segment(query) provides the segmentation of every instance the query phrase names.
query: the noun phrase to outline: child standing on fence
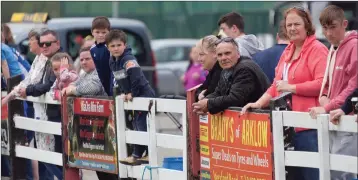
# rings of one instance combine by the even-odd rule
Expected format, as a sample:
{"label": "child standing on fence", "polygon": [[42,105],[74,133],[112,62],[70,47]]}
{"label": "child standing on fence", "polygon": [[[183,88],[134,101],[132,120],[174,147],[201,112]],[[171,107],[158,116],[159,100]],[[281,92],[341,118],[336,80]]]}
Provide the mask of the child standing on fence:
{"label": "child standing on fence", "polygon": [[78,76],[76,72],[73,68],[73,63],[71,57],[66,53],[57,53],[51,58],[52,68],[56,76],[56,80],[51,88],[50,93],[50,94],[54,100],[61,100],[61,90],[66,87],[71,83],[77,80]]}
{"label": "child standing on fence", "polygon": [[108,33],[110,29],[110,23],[107,17],[100,16],[93,19],[92,24],[92,34],[95,40],[95,44],[90,48],[91,55],[95,64],[98,75],[104,88],[106,93],[110,96],[112,95],[113,78],[112,75],[111,71],[108,65],[110,57],[110,53],[105,43],[105,37]]}
{"label": "child standing on fence", "polygon": [[[106,39],[106,43],[110,52],[112,56],[109,63],[111,69],[115,78],[115,79],[119,86],[121,94],[125,101],[132,100],[133,97],[155,97],[154,91],[145,77],[142,70],[139,65],[135,57],[133,56],[131,47],[127,43],[127,35],[123,31],[119,30],[112,30],[107,34]],[[149,163],[148,158],[148,147],[141,145],[134,145],[134,150],[132,155],[120,161],[122,164],[133,165],[145,164]],[[134,116],[134,120],[132,121],[134,129],[138,131],[147,131],[147,124],[146,124],[148,112],[142,111],[135,111]],[[143,156],[145,150],[147,155]]]}

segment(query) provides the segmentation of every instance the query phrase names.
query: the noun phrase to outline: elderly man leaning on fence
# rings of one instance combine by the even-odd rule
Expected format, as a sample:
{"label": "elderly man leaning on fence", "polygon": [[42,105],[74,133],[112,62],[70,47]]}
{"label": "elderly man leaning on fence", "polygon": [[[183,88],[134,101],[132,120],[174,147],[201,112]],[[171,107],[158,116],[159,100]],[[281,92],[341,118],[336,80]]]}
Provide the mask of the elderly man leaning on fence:
{"label": "elderly man leaning on fence", "polygon": [[269,81],[267,77],[257,64],[250,59],[244,57],[240,57],[240,53],[238,51],[238,46],[234,39],[227,37],[217,41],[216,53],[220,65],[223,69],[218,85],[213,93],[209,94],[205,99],[193,104],[195,113],[202,114],[209,112],[215,114],[225,110],[226,109],[231,106],[237,106],[241,107],[250,102],[254,102],[266,91],[269,86]]}

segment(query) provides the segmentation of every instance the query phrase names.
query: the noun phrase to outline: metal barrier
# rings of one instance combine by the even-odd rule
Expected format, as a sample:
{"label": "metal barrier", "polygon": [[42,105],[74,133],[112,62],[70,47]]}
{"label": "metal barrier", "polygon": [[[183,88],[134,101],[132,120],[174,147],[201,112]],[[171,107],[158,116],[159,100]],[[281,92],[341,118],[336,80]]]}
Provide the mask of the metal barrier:
{"label": "metal barrier", "polygon": [[[187,131],[186,118],[187,117],[186,104],[185,100],[162,99],[154,98],[134,98],[132,102],[124,102],[118,95],[116,98],[116,115],[118,120],[117,123],[117,133],[118,147],[122,147],[119,151],[119,158],[122,159],[128,157],[126,143],[144,145],[148,145],[149,165],[149,170],[144,173],[146,167],[145,165],[137,166],[131,166],[120,164],[119,165],[120,178],[125,178],[129,177],[141,179],[143,174],[143,179],[147,179],[164,180],[168,179],[175,180],[187,180],[187,144],[186,135]],[[174,135],[158,133],[156,131],[156,112],[161,112],[182,113],[183,131],[183,135]],[[178,149],[183,151],[183,171],[167,169],[158,167],[159,166],[157,154],[158,147],[167,148]],[[147,125],[148,129],[147,132],[143,132],[126,130],[126,125],[124,119],[124,110],[129,110],[148,111]]]}
{"label": "metal barrier", "polygon": [[[340,125],[335,125],[329,122],[329,115],[319,115],[316,121],[310,117],[308,113],[281,111],[273,111],[272,123],[273,127],[274,156],[275,172],[275,179],[280,180],[285,180],[285,166],[305,167],[314,168],[319,168],[320,176],[320,180],[326,180],[331,178],[330,174],[330,170],[348,172],[358,174],[358,159],[357,157],[334,154],[330,154],[330,150],[329,131],[339,131],[357,133],[358,129],[356,120],[358,115],[350,116],[345,116],[341,117]],[[283,131],[282,126],[298,127],[312,129],[317,129],[318,137],[318,152],[290,151],[285,151],[284,146]]]}

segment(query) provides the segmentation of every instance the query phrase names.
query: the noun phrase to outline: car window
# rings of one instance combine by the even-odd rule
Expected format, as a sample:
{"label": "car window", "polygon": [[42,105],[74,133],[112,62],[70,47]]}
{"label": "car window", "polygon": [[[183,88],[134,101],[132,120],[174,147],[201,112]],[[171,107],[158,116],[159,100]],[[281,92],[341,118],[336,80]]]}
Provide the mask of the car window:
{"label": "car window", "polygon": [[189,55],[190,47],[187,47],[183,46],[181,47],[166,47],[159,49],[155,52],[156,57],[158,62],[171,62],[182,61],[186,61],[189,59]]}
{"label": "car window", "polygon": [[[91,31],[88,29],[80,29],[75,30],[70,30],[67,34],[66,36],[67,40],[67,46],[68,52],[71,56],[72,58],[76,58],[78,55],[80,48],[80,40],[85,38],[86,36],[91,35]],[[133,55],[137,57],[139,57],[144,53],[144,49],[143,42],[141,39],[141,37],[133,33],[128,32],[124,31],[127,35],[127,44],[131,46]],[[140,59],[137,60],[140,61]]]}

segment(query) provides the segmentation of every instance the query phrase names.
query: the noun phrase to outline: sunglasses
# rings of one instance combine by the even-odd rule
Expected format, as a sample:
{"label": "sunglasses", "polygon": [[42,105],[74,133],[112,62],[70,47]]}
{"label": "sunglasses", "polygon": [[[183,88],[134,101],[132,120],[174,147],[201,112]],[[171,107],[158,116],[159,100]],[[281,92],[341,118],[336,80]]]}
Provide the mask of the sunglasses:
{"label": "sunglasses", "polygon": [[302,12],[306,14],[306,12],[304,8],[300,6],[295,6],[291,8],[290,9],[290,10],[295,9]]}
{"label": "sunglasses", "polygon": [[216,46],[223,42],[230,43],[236,46],[237,48],[238,46],[237,42],[232,38],[230,37],[224,37],[226,38],[218,39],[215,43]]}
{"label": "sunglasses", "polygon": [[56,41],[42,42],[40,42],[38,43],[40,47],[43,47],[45,44],[45,47],[50,47],[52,44],[53,43],[57,42],[57,39]]}

